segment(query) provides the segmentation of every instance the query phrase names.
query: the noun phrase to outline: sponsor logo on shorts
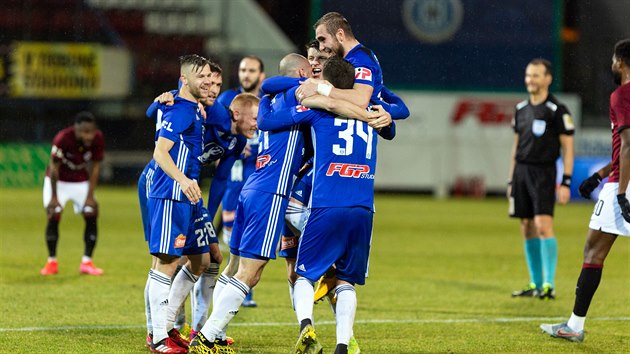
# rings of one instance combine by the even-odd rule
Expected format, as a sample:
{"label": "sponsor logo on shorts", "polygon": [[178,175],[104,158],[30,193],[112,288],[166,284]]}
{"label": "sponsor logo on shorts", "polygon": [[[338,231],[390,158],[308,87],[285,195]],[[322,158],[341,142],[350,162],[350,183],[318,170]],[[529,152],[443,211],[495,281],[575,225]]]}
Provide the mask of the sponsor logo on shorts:
{"label": "sponsor logo on shorts", "polygon": [[182,248],[185,246],[186,240],[186,236],[185,236],[182,234],[180,234],[175,240],[174,244],[174,248]]}
{"label": "sponsor logo on shorts", "polygon": [[346,177],[368,179],[374,179],[374,174],[370,174],[370,168],[368,165],[364,165],[341,163],[334,163],[330,163],[330,164],[326,174],[328,176],[332,176],[337,173],[342,177]]}
{"label": "sponsor logo on shorts", "polygon": [[295,236],[289,237],[282,236],[281,250],[283,250],[292,249],[297,247],[297,243],[298,237]]}

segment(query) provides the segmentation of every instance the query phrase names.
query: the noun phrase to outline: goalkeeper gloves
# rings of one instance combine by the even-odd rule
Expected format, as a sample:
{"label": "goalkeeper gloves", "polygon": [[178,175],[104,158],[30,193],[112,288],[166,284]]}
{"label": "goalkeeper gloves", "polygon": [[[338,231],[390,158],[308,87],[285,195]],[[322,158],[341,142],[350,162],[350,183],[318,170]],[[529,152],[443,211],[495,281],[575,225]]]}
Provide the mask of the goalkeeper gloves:
{"label": "goalkeeper gloves", "polygon": [[598,173],[594,173],[594,174],[583,181],[580,185],[578,189],[580,194],[583,198],[590,199],[590,196],[594,189],[598,187],[602,180],[602,179]]}
{"label": "goalkeeper gloves", "polygon": [[617,200],[620,206],[621,211],[621,215],[622,215],[626,222],[630,223],[630,203],[626,197],[625,193],[623,193],[617,195]]}

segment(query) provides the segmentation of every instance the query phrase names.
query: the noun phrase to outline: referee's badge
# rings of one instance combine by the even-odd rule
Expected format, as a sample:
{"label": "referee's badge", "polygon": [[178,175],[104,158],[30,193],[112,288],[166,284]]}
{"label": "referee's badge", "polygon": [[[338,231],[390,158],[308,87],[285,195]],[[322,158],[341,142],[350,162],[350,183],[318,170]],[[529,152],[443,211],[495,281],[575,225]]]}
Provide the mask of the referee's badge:
{"label": "referee's badge", "polygon": [[573,130],[575,129],[573,120],[570,114],[565,114],[562,116],[565,130]]}
{"label": "referee's badge", "polygon": [[532,132],[536,137],[540,137],[541,136],[545,133],[546,127],[546,121],[544,120],[538,119],[534,119],[532,125]]}

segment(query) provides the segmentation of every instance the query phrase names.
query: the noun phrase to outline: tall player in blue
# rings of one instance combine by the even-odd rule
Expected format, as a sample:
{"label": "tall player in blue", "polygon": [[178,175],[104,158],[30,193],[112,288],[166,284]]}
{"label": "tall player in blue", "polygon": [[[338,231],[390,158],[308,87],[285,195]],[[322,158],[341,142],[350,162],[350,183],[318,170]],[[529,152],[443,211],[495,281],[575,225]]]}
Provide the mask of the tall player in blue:
{"label": "tall player in blue", "polygon": [[[150,253],[158,258],[155,268],[152,273],[149,288],[149,296],[153,322],[153,344],[150,348],[152,352],[185,353],[187,348],[181,346],[166,330],[166,316],[171,280],[184,249],[197,245],[197,238],[187,237],[193,226],[194,214],[201,197],[201,191],[197,183],[201,167],[199,157],[202,153],[202,118],[199,107],[200,99],[208,96],[208,88],[211,76],[211,70],[206,59],[196,55],[188,55],[180,58],[182,86],[174,103],[164,114],[153,154],[156,165],[148,201],[148,208],[151,221],[149,247]],[[200,257],[195,254],[189,254],[190,261],[199,261]],[[207,245],[203,245],[207,253]]]}
{"label": "tall player in blue", "polygon": [[[248,140],[247,145],[240,159],[235,162],[227,179],[225,192],[220,194],[222,205],[223,239],[227,246],[230,240],[235,217],[235,213],[239,195],[247,178],[256,170],[256,161],[258,146],[258,132],[255,136]],[[237,88],[225,91],[217,98],[218,102],[228,108],[235,96],[241,93],[251,93],[261,98],[261,84],[265,77],[264,66],[262,59],[253,55],[249,55],[242,58],[239,64],[238,75],[240,86]],[[257,305],[253,298],[253,289],[247,296],[243,303],[244,307],[256,307]],[[213,218],[214,216],[213,211],[209,209]]]}
{"label": "tall player in blue", "polygon": [[[319,346],[313,327],[313,308],[314,284],[334,263],[337,268],[337,280],[336,289],[337,347],[335,353],[347,353],[357,304],[354,284],[365,284],[371,237],[374,197],[373,193],[376,159],[377,134],[368,124],[300,106],[271,113],[268,106],[264,100],[260,107],[259,127],[278,128],[286,124],[310,124],[315,149],[313,187],[310,203],[311,211],[300,240],[296,269],[299,276],[295,284],[294,292],[296,313],[300,322],[301,334],[295,348],[295,353],[308,353]],[[348,89],[354,85],[354,67],[347,61],[333,56],[324,66],[324,77],[337,88]]]}

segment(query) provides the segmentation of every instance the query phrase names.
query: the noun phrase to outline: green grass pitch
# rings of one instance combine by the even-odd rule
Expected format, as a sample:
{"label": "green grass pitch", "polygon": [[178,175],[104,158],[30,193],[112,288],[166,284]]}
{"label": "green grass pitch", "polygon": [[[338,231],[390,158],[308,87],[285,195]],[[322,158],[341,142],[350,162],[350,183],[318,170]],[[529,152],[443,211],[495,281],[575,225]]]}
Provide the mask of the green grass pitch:
{"label": "green grass pitch", "polygon": [[[619,237],[606,262],[602,282],[592,304],[586,324],[586,341],[580,344],[553,339],[541,333],[538,327],[541,322],[558,322],[569,317],[573,304],[575,283],[581,267],[583,246],[592,206],[590,202],[556,207],[555,230],[559,243],[556,300],[512,299],[510,293],[528,282],[518,222],[506,217],[507,205],[504,199],[438,201],[427,197],[378,195],[370,264],[370,275],[366,285],[357,289],[358,307],[354,332],[364,353],[630,353],[630,239]],[[79,276],[78,269],[83,249],[83,221],[68,208],[61,223],[58,253],[60,274],[44,278],[38,273],[47,258],[44,237],[45,220],[40,189],[0,189],[0,353],[145,353],[143,291],[150,260],[142,234],[135,188],[101,187],[96,194],[100,202],[99,238],[94,260],[106,273],[101,277]],[[284,260],[270,262],[254,292],[259,308],[242,308],[229,328],[229,334],[235,338],[237,353],[290,353],[298,334],[298,325],[289,303]],[[325,353],[333,353],[335,344],[334,319],[326,303],[315,305],[316,328],[323,343]]]}

